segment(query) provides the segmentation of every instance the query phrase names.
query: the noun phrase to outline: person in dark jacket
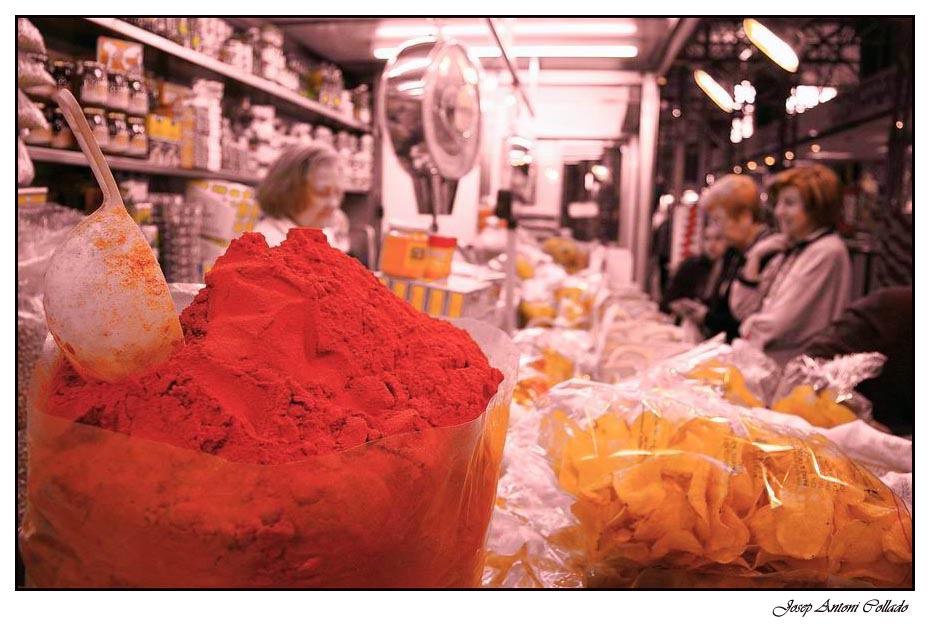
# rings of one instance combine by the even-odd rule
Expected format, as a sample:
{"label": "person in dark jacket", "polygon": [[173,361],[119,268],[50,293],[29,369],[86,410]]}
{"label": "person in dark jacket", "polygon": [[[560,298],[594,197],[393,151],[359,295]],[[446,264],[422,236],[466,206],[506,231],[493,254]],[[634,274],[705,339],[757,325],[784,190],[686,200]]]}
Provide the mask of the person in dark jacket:
{"label": "person in dark jacket", "polygon": [[815,336],[805,348],[803,353],[814,358],[832,358],[839,355],[867,352],[879,352],[888,358],[878,376],[864,381],[855,389],[870,400],[873,406],[873,417],[897,434],[912,435],[914,430],[915,412],[915,352],[913,290],[909,285],[881,289],[853,303],[832,323]]}
{"label": "person in dark jacket", "polygon": [[698,325],[707,338],[724,332],[729,342],[739,336],[740,321],[735,318],[730,310],[729,302],[730,290],[745,262],[745,252],[771,233],[764,221],[759,189],[751,177],[743,175],[728,175],[723,177],[702,195],[698,207],[719,226],[728,247],[720,259],[720,272],[708,286],[699,300],[693,299],[682,301],[676,307],[676,313]]}
{"label": "person in dark jacket", "polygon": [[726,247],[720,227],[714,223],[709,223],[704,231],[703,250],[701,254],[689,257],[680,263],[663,294],[659,309],[666,313],[673,313],[685,299],[702,301],[716,283],[721,267],[721,259]]}

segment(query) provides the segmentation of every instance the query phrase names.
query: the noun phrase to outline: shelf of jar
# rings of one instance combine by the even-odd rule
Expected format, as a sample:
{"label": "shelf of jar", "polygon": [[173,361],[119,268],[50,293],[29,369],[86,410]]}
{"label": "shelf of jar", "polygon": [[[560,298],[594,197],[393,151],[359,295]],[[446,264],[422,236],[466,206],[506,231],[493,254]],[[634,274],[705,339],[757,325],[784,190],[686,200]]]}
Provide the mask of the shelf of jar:
{"label": "shelf of jar", "polygon": [[366,133],[372,132],[370,126],[296,93],[285,87],[267,79],[254,75],[245,73],[237,68],[205,54],[188,48],[161,36],[116,18],[100,17],[82,18],[87,22],[156,49],[228,79],[286,102],[327,121],[348,129]]}
{"label": "shelf of jar", "polygon": [[[197,169],[188,169],[158,164],[143,159],[121,156],[107,155],[106,159],[111,169],[119,171],[128,171],[147,174],[189,178],[194,179],[220,179],[252,185],[257,185],[262,179],[250,174],[224,170],[212,171]],[[88,160],[81,151],[31,146],[27,148],[33,162],[61,164],[79,166],[88,166]]]}
{"label": "shelf of jar", "polygon": [[[188,169],[158,164],[142,159],[122,156],[106,155],[107,161],[113,171],[127,171],[146,174],[195,179],[219,179],[257,186],[263,179],[247,173],[224,170],[212,171],[200,169]],[[33,146],[28,146],[28,153],[33,162],[42,163],[50,163],[77,166],[88,166],[88,160],[81,151]],[[368,195],[370,190],[366,189],[350,188],[345,190],[345,194],[362,195]]]}

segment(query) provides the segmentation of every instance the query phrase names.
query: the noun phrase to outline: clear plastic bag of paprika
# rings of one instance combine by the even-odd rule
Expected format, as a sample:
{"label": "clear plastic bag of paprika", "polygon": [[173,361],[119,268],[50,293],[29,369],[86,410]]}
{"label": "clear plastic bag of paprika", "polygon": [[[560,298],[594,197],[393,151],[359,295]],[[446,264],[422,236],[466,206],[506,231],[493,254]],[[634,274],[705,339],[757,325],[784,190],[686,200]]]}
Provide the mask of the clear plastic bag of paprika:
{"label": "clear plastic bag of paprika", "polygon": [[211,455],[89,426],[42,412],[51,380],[63,358],[49,341],[34,373],[30,395],[28,500],[21,540],[29,584],[38,587],[347,588],[480,587],[488,525],[494,502],[519,352],[503,332],[476,321],[459,320],[454,323],[468,331],[505,379],[481,416],[465,424],[391,436],[350,449],[294,463],[270,465],[236,463]]}

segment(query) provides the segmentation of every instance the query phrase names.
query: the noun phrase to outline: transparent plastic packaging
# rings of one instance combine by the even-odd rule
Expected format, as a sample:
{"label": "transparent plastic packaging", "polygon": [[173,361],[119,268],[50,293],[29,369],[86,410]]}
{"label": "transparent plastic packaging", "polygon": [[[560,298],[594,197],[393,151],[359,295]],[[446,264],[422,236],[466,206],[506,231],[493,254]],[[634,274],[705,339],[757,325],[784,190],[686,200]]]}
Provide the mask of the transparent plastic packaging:
{"label": "transparent plastic packaging", "polygon": [[40,206],[22,206],[17,208],[17,339],[16,343],[17,363],[17,451],[18,455],[17,476],[17,524],[21,523],[26,495],[26,471],[28,452],[26,448],[27,402],[30,381],[36,362],[41,354],[48,332],[42,300],[44,292],[44,276],[53,252],[71,229],[83,218],[82,214],[71,208],[47,203]]}
{"label": "transparent plastic packaging", "polygon": [[27,148],[21,137],[17,141],[17,185],[22,187],[31,184],[35,176],[35,170]]}
{"label": "transparent plastic packaging", "polygon": [[20,52],[24,52],[36,54],[45,55],[47,51],[41,34],[31,21],[26,18],[17,18],[17,47]]}
{"label": "transparent plastic packaging", "polygon": [[909,587],[913,582],[913,525],[907,504],[865,467],[846,456],[834,443],[805,425],[764,421],[752,410],[715,399],[698,389],[665,390],[569,381],[549,391],[550,407],[544,411],[540,439],[550,456],[561,487],[575,498],[572,510],[579,522],[577,529],[584,546],[585,582],[588,587],[815,587],[880,588]]}
{"label": "transparent plastic packaging", "polygon": [[476,321],[456,320],[483,348],[491,364],[504,372],[505,379],[482,416],[460,425],[392,436],[351,449],[290,464],[262,466],[230,462],[214,456],[95,428],[41,412],[52,375],[61,357],[49,343],[33,378],[29,418],[30,460],[28,502],[21,540],[29,582],[37,587],[356,587],[472,587],[480,584],[488,524],[494,502],[519,352],[502,332]]}
{"label": "transparent plastic packaging", "polygon": [[513,337],[513,341],[521,351],[519,375],[514,393],[514,401],[520,405],[529,406],[536,404],[552,386],[571,378],[589,376],[593,368],[591,349],[592,343],[590,332],[580,330],[552,328],[527,328],[517,332]]}
{"label": "transparent plastic packaging", "polygon": [[858,419],[871,421],[871,403],[854,389],[860,383],[879,374],[888,357],[878,353],[859,353],[848,355],[841,355],[829,360],[801,356],[794,359],[786,365],[773,398],[772,410],[801,416],[813,425],[828,428],[848,423]]}
{"label": "transparent plastic packaging", "polygon": [[655,385],[673,386],[685,379],[713,387],[724,398],[730,402],[747,407],[762,407],[766,406],[779,382],[781,371],[778,365],[759,350],[741,340],[736,340],[732,346],[725,343],[723,335],[719,335],[686,352],[662,362],[649,377]]}
{"label": "transparent plastic packaging", "polygon": [[21,129],[42,129],[47,130],[51,127],[42,112],[20,89],[17,89],[17,126]]}
{"label": "transparent plastic packaging", "polygon": [[45,96],[50,96],[56,90],[56,82],[46,69],[44,63],[45,58],[21,52],[17,56],[17,86],[30,94]]}
{"label": "transparent plastic packaging", "polygon": [[584,584],[582,543],[577,533],[577,520],[572,513],[573,497],[561,488],[549,462],[546,452],[538,443],[541,412],[513,405],[504,450],[497,500],[491,520],[482,585],[489,588],[581,588]]}

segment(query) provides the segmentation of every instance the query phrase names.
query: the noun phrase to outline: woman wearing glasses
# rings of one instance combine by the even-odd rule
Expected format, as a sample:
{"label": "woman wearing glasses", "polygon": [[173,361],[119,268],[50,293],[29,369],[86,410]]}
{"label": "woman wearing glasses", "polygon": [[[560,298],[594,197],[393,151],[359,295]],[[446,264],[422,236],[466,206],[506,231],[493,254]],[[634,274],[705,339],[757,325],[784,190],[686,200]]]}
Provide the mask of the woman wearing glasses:
{"label": "woman wearing glasses", "polygon": [[295,227],[315,227],[323,230],[332,246],[344,251],[349,249],[349,220],[340,207],[343,195],[342,178],[338,156],[330,147],[320,144],[311,144],[289,149],[271,166],[266,177],[259,187],[257,194],[264,216],[254,230],[263,234],[270,246],[276,246],[285,239],[289,230]]}

